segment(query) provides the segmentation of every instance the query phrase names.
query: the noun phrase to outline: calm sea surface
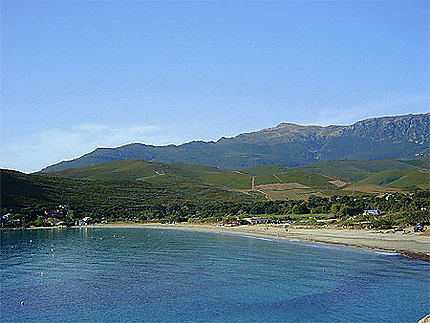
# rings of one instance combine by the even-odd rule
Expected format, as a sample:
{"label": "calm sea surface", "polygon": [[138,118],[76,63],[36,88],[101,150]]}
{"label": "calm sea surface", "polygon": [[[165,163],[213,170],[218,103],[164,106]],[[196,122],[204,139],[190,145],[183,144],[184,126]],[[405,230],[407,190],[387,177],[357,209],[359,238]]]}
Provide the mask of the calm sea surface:
{"label": "calm sea surface", "polygon": [[179,230],[136,228],[79,228],[66,229],[1,232],[1,296],[0,300],[1,322],[22,321],[45,322],[72,321],[97,322],[106,321],[183,322],[190,321],[233,322],[237,321],[274,322],[413,322],[430,313],[430,295],[429,264],[395,255],[346,248],[277,241],[221,234],[192,232]]}

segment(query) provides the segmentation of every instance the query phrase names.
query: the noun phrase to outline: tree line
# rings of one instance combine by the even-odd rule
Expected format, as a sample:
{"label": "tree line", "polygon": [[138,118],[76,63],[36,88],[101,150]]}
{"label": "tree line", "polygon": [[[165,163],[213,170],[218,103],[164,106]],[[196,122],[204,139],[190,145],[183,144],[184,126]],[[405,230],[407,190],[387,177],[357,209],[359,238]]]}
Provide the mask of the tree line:
{"label": "tree line", "polygon": [[[122,204],[106,206],[102,204],[92,205],[85,203],[77,205],[70,205],[73,210],[68,212],[62,220],[67,225],[73,225],[80,219],[87,216],[91,217],[96,222],[105,221],[148,221],[171,222],[200,221],[234,221],[234,219],[250,216],[265,216],[282,220],[330,218],[335,218],[345,225],[351,224],[351,221],[369,221],[376,227],[391,227],[397,224],[412,225],[419,222],[429,224],[430,196],[429,190],[417,190],[408,194],[392,193],[381,195],[364,195],[356,196],[334,195],[329,198],[314,195],[305,200],[286,200],[243,202],[224,202],[198,203],[187,201],[180,201],[160,203],[152,205],[144,205]],[[17,219],[21,221],[9,222],[2,221],[2,226],[18,226],[41,225],[46,224],[47,220],[44,215],[44,211],[56,206],[43,204],[38,205],[1,210],[2,216],[7,213],[11,214],[11,219]],[[362,214],[366,210],[377,210],[379,215]]]}

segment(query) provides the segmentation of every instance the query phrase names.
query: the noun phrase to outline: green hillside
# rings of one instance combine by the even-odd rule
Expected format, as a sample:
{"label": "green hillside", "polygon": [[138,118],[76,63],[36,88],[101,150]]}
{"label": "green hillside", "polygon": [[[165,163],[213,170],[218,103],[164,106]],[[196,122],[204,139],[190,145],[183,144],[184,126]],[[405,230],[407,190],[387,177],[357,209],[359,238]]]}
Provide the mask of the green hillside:
{"label": "green hillside", "polygon": [[430,174],[428,171],[420,170],[385,170],[370,176],[360,182],[366,184],[371,184],[382,185],[404,189],[411,189],[420,188],[425,189],[430,187]]}
{"label": "green hillside", "polygon": [[320,188],[337,188],[331,181],[338,180],[335,178],[331,178],[324,175],[319,174],[315,173],[297,170],[295,171],[286,172],[270,175],[263,175],[255,177],[255,185],[261,185],[283,183],[298,183],[309,187]]}
{"label": "green hillside", "polygon": [[292,172],[289,172],[276,175],[285,183],[292,182],[298,183],[303,185],[311,187],[324,188],[336,188],[336,184],[330,183],[337,180],[337,178],[327,177],[327,176],[315,173],[303,171],[296,171]]}
{"label": "green hillside", "polygon": [[64,177],[77,179],[98,180],[102,179],[107,180],[143,180],[158,183],[192,181],[204,182],[204,183],[222,186],[235,189],[247,189],[251,188],[251,176],[233,171],[223,172],[214,167],[199,165],[175,164],[165,164],[154,162],[148,162],[136,159],[130,160],[116,161],[89,167],[75,168],[62,171],[49,173],[50,176]]}
{"label": "green hillside", "polygon": [[189,177],[203,182],[224,186],[228,188],[237,189],[251,189],[251,176],[230,171],[228,172],[215,173],[211,172],[201,172],[193,174],[193,175]]}
{"label": "green hillside", "polygon": [[[94,166],[81,168],[75,168],[62,171],[49,173],[50,176],[64,177],[76,179],[99,180],[141,180],[148,181],[152,183],[176,183],[186,181],[195,181],[220,186],[231,189],[251,189],[252,177],[254,177],[255,185],[273,184],[280,183],[299,183],[306,186],[321,188],[337,188],[330,181],[338,179],[319,174],[280,166],[261,166],[239,171],[221,171],[213,167],[197,165],[175,164],[165,164],[154,162],[150,162],[134,159],[132,160],[116,161]],[[257,176],[252,176],[248,173],[255,174],[261,174]]]}
{"label": "green hillside", "polygon": [[276,174],[280,173],[285,172],[291,169],[290,167],[287,167],[279,165],[264,165],[260,166],[257,166],[241,169],[240,172],[248,174],[253,176],[270,175]]}
{"label": "green hillside", "polygon": [[427,155],[427,156],[415,159],[405,161],[405,163],[421,168],[426,169],[430,169],[430,155]]}
{"label": "green hillside", "polygon": [[[407,161],[403,161],[387,159],[388,160],[377,160],[373,161],[359,160],[337,160],[315,163],[299,167],[299,169],[311,172],[314,172],[330,176],[338,177],[354,181],[360,181],[373,174],[381,171],[390,170],[404,170],[417,169],[417,166],[411,164]],[[417,160],[415,160],[417,164],[421,163]]]}
{"label": "green hillside", "polygon": [[213,185],[181,178],[169,174],[171,180],[155,183],[150,181],[136,180],[85,180],[47,176],[29,175],[14,171],[6,170],[0,170],[1,182],[1,196],[2,208],[32,207],[36,208],[45,207],[55,207],[62,203],[69,204],[75,210],[83,212],[111,212],[118,210],[141,208],[149,206],[188,201],[197,204],[202,204],[227,201],[240,202],[262,200],[261,194],[251,195],[224,189]]}
{"label": "green hillside", "polygon": [[[10,212],[22,215],[26,223],[34,221],[47,209],[56,208],[60,204],[69,204],[74,212],[74,219],[90,216],[100,220],[104,218],[125,220],[129,219],[174,221],[181,219],[220,216],[245,212],[252,214],[261,212],[263,203],[285,203],[292,210],[292,200],[310,200],[317,198],[329,198],[335,195],[342,198],[372,194],[376,196],[387,193],[392,194],[403,193],[407,190],[419,188],[429,189],[429,171],[422,169],[403,161],[341,161],[320,163],[308,166],[312,171],[305,170],[301,167],[261,166],[239,171],[224,171],[208,166],[180,164],[165,164],[134,159],[107,163],[89,167],[71,169],[40,175],[30,175],[8,170],[1,170],[1,208],[4,213]],[[360,180],[345,180],[333,174],[344,174],[348,178],[365,177]],[[407,168],[387,170],[386,167]]]}
{"label": "green hillside", "polygon": [[128,159],[130,160],[116,161],[88,167],[74,168],[63,171],[49,173],[50,176],[55,176],[72,178],[77,179],[104,179],[111,180],[115,179],[126,180],[140,180],[152,176],[161,176],[167,173],[169,174],[187,177],[198,172],[211,172],[216,173],[220,171],[214,167],[199,165],[175,164],[166,164],[155,162],[149,162],[137,159]]}
{"label": "green hillside", "polygon": [[[426,158],[409,161],[388,160],[368,161],[348,160],[323,162],[297,167],[285,167],[277,165],[266,165],[243,169],[239,171],[223,171],[211,166],[179,164],[166,164],[155,162],[148,162],[137,159],[116,161],[90,167],[74,168],[58,172],[49,173],[45,175],[83,180],[133,180],[144,181],[155,184],[172,185],[178,185],[182,183],[203,183],[231,189],[251,190],[253,180],[255,186],[276,184],[297,183],[313,189],[332,190],[338,190],[350,184],[362,184],[383,185],[396,188],[407,189],[418,187],[427,187],[425,178],[427,173],[422,169],[415,166],[425,163]],[[282,190],[278,185],[276,191]],[[291,188],[288,188],[290,194]]]}
{"label": "green hillside", "polygon": [[[256,215],[288,220],[301,218],[317,226],[316,219],[326,219],[335,216],[342,220],[339,224],[352,225],[366,218],[357,218],[365,209],[376,208],[382,211],[382,220],[374,218],[376,226],[412,224],[419,222],[428,222],[428,212],[423,211],[428,207],[428,191],[417,191],[411,194],[397,194],[398,190],[392,188],[382,192],[391,194],[379,196],[381,187],[377,185],[366,185],[368,192],[365,196],[355,187],[352,191],[343,189],[316,189],[297,184],[300,180],[303,184],[316,185],[326,185],[325,176],[300,171],[261,176],[260,180],[264,181],[265,176],[275,178],[285,174],[284,180],[296,181],[291,185],[284,183],[257,186],[258,190],[248,190],[246,194],[191,180],[172,174],[146,177],[149,180],[81,180],[59,177],[30,175],[8,170],[0,170],[2,204],[0,210],[2,214],[11,213],[12,220],[1,223],[2,227],[50,226],[52,220],[43,211],[56,208],[61,204],[67,204],[72,208],[61,220],[64,224],[71,225],[88,216],[98,223],[105,220],[134,222],[147,221],[167,222],[202,221],[236,221],[237,217],[251,216]],[[399,182],[405,178],[391,177],[390,183]],[[390,223],[386,223],[387,217],[383,215],[389,212]],[[393,196],[388,201],[385,196]],[[283,187],[289,187],[285,190],[279,190]],[[334,209],[339,211],[333,214]],[[184,169],[189,170],[186,165]]]}

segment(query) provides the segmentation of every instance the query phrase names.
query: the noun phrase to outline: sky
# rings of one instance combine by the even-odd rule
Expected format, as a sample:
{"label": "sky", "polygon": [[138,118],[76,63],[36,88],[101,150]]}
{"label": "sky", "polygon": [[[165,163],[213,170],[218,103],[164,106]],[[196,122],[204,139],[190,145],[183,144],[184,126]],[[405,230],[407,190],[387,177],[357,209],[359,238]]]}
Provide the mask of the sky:
{"label": "sky", "polygon": [[31,172],[62,160],[72,159],[100,147],[113,147],[132,142],[160,145],[179,144],[193,140],[212,140],[275,126],[283,121],[307,125],[349,124],[370,117],[428,112],[430,99],[429,22],[430,3],[426,1],[332,1],[224,2],[202,1],[193,2],[95,1],[0,1],[1,146],[0,167]]}

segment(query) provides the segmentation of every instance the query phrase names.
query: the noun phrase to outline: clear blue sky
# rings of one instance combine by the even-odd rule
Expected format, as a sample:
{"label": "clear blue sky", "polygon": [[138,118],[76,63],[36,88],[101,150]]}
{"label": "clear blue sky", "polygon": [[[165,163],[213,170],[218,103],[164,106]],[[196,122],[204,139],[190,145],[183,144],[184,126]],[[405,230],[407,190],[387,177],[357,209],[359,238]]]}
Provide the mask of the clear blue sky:
{"label": "clear blue sky", "polygon": [[49,164],[83,154],[99,146],[116,146],[131,142],[154,144],[181,143],[196,139],[211,140],[274,126],[282,121],[303,124],[347,124],[369,117],[428,112],[429,105],[429,1],[366,2],[362,1],[304,2],[98,2],[51,1],[47,2],[1,1],[1,166],[28,172],[37,170]]}

